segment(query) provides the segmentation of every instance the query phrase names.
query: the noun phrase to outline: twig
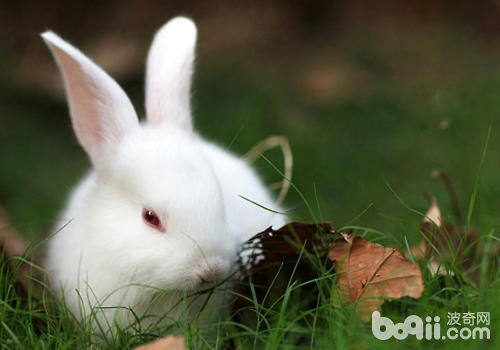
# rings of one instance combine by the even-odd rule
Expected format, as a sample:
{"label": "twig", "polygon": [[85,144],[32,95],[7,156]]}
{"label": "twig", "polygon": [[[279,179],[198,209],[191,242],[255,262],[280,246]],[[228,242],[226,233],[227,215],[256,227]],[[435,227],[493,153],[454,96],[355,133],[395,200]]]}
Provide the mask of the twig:
{"label": "twig", "polygon": [[443,171],[439,169],[435,169],[431,174],[431,178],[436,180],[438,179],[442,180],[445,185],[447,189],[454,214],[458,225],[461,225],[463,221],[463,218],[458,199],[455,189],[451,180],[449,176]]}
{"label": "twig", "polygon": [[282,151],[284,159],[284,176],[281,185],[281,189],[278,197],[276,201],[276,205],[280,206],[283,202],[289,190],[292,177],[293,157],[289,143],[287,138],[283,136],[274,135],[260,142],[250,149],[250,151],[244,157],[251,163],[258,159],[263,153],[271,149],[276,147],[280,147]]}

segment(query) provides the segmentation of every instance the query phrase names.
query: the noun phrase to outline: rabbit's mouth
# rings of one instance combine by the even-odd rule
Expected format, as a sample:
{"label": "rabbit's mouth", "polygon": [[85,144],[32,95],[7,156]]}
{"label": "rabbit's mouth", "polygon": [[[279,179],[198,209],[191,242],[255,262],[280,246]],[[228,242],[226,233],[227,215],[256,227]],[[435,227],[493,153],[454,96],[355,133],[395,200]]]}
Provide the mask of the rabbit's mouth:
{"label": "rabbit's mouth", "polygon": [[208,281],[201,279],[200,278],[200,282],[198,285],[198,291],[200,291],[214,289],[228,282],[227,279],[228,278],[223,278],[216,280],[212,281]]}
{"label": "rabbit's mouth", "polygon": [[182,284],[175,288],[178,292],[188,292],[188,295],[192,293],[197,294],[206,290],[208,291],[212,289],[221,284],[221,282],[215,281],[209,281],[205,279],[200,275],[196,275],[191,278],[184,280]]}
{"label": "rabbit's mouth", "polygon": [[224,277],[225,273],[219,268],[215,268],[211,267],[213,268],[204,268],[198,275],[199,278],[202,284],[206,284],[215,283],[222,280],[225,276]]}

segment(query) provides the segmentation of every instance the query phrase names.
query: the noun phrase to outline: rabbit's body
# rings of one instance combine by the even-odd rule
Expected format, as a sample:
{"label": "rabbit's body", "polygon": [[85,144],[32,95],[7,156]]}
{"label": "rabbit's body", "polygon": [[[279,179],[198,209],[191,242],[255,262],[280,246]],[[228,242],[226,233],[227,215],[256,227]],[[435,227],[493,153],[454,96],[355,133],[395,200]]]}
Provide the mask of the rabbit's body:
{"label": "rabbit's body", "polygon": [[[140,125],[129,100],[116,83],[80,52],[53,34],[42,35],[56,58],[64,76],[74,129],[80,142],[89,155],[95,168],[75,189],[60,220],[68,224],[49,241],[47,264],[53,285],[65,299],[67,305],[80,319],[93,314],[105,330],[113,321],[123,326],[133,321],[132,309],[137,316],[154,315],[140,323],[150,323],[160,318],[175,319],[184,308],[177,305],[183,296],[205,287],[211,282],[225,278],[232,271],[241,243],[270,225],[279,226],[284,224],[283,218],[247,201],[244,197],[267,208],[278,209],[255,172],[245,161],[202,139],[192,130],[189,103],[190,78],[196,30],[190,20],[178,18],[168,23],[156,36],[149,54],[146,90],[147,123]],[[200,303],[197,299],[191,309],[196,312]]]}
{"label": "rabbit's body", "polygon": [[221,183],[222,191],[226,208],[226,218],[228,227],[238,240],[240,244],[249,239],[249,232],[260,232],[272,225],[276,228],[283,226],[285,223],[283,216],[279,215],[275,215],[251,202],[248,199],[266,208],[277,209],[275,203],[252,168],[243,160],[223,150],[219,147],[203,140],[204,152],[212,166],[217,177]]}

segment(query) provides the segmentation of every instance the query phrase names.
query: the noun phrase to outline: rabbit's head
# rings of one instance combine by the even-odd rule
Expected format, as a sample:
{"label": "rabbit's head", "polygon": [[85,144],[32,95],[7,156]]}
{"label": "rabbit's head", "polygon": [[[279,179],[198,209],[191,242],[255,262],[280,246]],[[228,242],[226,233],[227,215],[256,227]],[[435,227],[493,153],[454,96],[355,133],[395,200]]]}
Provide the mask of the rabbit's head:
{"label": "rabbit's head", "polygon": [[219,182],[204,154],[198,137],[193,131],[190,107],[190,88],[197,29],[191,20],[179,17],[168,22],[155,36],[147,59],[146,94],[146,121],[140,124],[131,102],[116,82],[81,52],[50,31],[41,35],[51,50],[63,75],[73,127],[79,142],[88,154],[95,171],[95,182],[89,195],[83,198],[74,197],[71,201],[83,201],[77,205],[81,210],[69,225],[77,225],[85,237],[85,245],[92,248],[89,254],[102,264],[101,269],[117,276],[134,275],[132,281],[173,290],[196,289],[201,283],[224,277],[229,271],[236,257],[237,243],[227,230],[223,197]]}

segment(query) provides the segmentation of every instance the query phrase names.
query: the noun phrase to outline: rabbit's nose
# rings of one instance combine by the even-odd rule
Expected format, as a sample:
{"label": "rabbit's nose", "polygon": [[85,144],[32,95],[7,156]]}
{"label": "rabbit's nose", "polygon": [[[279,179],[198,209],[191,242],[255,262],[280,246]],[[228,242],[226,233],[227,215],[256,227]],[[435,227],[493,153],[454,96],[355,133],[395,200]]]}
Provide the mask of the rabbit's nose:
{"label": "rabbit's nose", "polygon": [[199,276],[202,282],[216,282],[222,280],[225,276],[224,268],[221,266],[216,265],[218,264],[209,264],[211,265],[206,266],[208,265],[203,266],[200,270]]}
{"label": "rabbit's nose", "polygon": [[211,282],[215,282],[221,280],[223,277],[223,273],[220,269],[212,267],[213,268],[207,268],[202,270],[201,274],[199,276],[202,282],[206,283]]}

